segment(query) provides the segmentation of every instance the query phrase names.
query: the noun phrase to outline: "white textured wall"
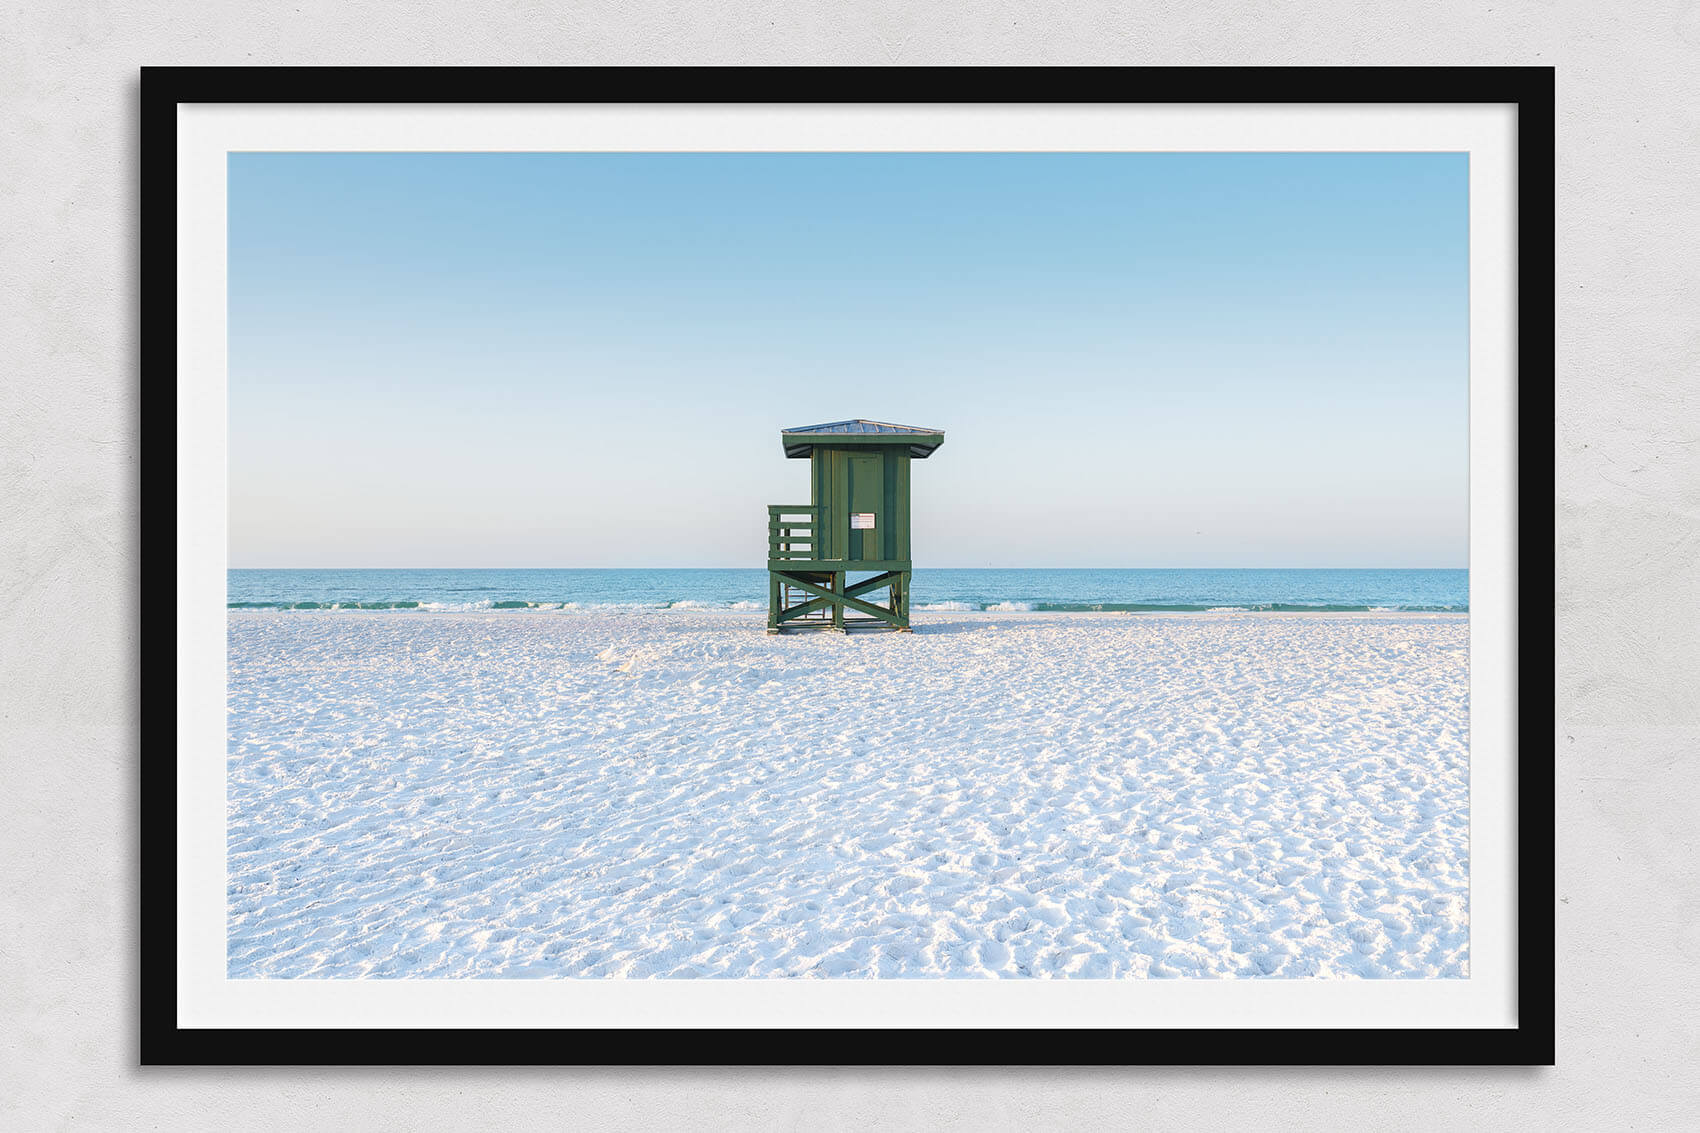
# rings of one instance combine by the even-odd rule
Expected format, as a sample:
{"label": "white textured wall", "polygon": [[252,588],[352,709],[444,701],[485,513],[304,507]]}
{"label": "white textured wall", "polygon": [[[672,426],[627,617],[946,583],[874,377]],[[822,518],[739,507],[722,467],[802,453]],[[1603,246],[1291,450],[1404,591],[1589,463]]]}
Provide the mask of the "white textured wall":
{"label": "white textured wall", "polygon": [[[998,3],[778,0],[755,4],[307,0],[280,5],[161,1],[71,3],[9,5],[0,19],[0,747],[0,1128],[726,1127],[978,1128],[1283,1125],[1378,1128],[1668,1128],[1700,1121],[1700,887],[1695,828],[1700,821],[1700,235],[1700,3],[1436,3],[1027,0]],[[1559,69],[1558,264],[1558,827],[1559,1065],[1556,1070],[850,1071],[138,1071],[136,1064],[136,673],[140,614],[164,609],[169,581],[139,593],[138,416],[149,395],[137,379],[137,66],[147,64],[527,64],[660,63],[1556,64]],[[1531,758],[1542,756],[1544,721],[1525,722]],[[150,539],[169,539],[160,500]],[[171,632],[155,611],[148,632]]]}

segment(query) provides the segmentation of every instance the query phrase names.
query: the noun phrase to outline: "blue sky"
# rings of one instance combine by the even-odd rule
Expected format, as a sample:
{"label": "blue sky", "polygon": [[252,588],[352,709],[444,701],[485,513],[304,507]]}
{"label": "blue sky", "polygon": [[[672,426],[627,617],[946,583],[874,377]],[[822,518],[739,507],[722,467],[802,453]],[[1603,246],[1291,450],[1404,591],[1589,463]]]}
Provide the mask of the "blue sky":
{"label": "blue sky", "polygon": [[1461,154],[1216,155],[984,154],[232,154],[229,163],[230,562],[232,566],[761,566],[768,503],[807,500],[807,463],[782,458],[780,428],[858,416],[945,429],[945,447],[914,469],[914,543],[917,566],[1276,567],[1458,567],[1467,565],[1467,158]]}

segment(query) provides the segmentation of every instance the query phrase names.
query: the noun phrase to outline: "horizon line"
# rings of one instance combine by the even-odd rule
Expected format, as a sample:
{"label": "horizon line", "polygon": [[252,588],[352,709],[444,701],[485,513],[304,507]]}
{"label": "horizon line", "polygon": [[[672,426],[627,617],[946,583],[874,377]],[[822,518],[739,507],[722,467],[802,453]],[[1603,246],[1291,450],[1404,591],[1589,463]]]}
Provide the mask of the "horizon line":
{"label": "horizon line", "polygon": [[[444,566],[440,565],[386,566],[226,566],[226,570],[291,570],[310,571],[395,570],[489,570],[493,571],[532,570],[634,571],[649,570],[747,570],[766,572],[767,566],[732,565],[587,567],[569,566]],[[981,565],[975,566],[931,565],[917,570],[1068,570],[1095,571],[1120,570],[1365,570],[1468,570],[1469,566],[1197,566],[1044,566]]]}

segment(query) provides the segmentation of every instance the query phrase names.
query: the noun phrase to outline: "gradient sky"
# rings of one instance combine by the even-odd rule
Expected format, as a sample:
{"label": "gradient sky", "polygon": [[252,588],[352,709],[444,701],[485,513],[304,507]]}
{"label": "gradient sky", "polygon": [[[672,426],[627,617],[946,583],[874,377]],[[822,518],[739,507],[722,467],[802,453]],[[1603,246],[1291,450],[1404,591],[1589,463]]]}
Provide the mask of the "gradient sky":
{"label": "gradient sky", "polygon": [[944,429],[946,445],[915,468],[913,540],[920,567],[1459,567],[1467,565],[1467,159],[1465,155],[241,154],[229,158],[230,565],[237,567],[763,566],[767,504],[807,501],[807,463],[782,458],[779,429],[858,416]]}

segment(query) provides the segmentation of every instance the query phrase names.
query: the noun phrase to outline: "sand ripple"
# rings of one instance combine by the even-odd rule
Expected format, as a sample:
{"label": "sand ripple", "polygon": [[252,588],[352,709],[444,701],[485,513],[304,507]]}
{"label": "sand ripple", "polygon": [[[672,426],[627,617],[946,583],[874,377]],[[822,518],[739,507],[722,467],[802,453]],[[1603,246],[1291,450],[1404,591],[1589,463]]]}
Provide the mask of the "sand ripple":
{"label": "sand ripple", "polygon": [[231,977],[1456,977],[1468,975],[1468,625],[1465,617],[1356,616],[939,614],[911,634],[765,636],[760,613],[650,614],[239,614],[229,617],[228,954]]}

